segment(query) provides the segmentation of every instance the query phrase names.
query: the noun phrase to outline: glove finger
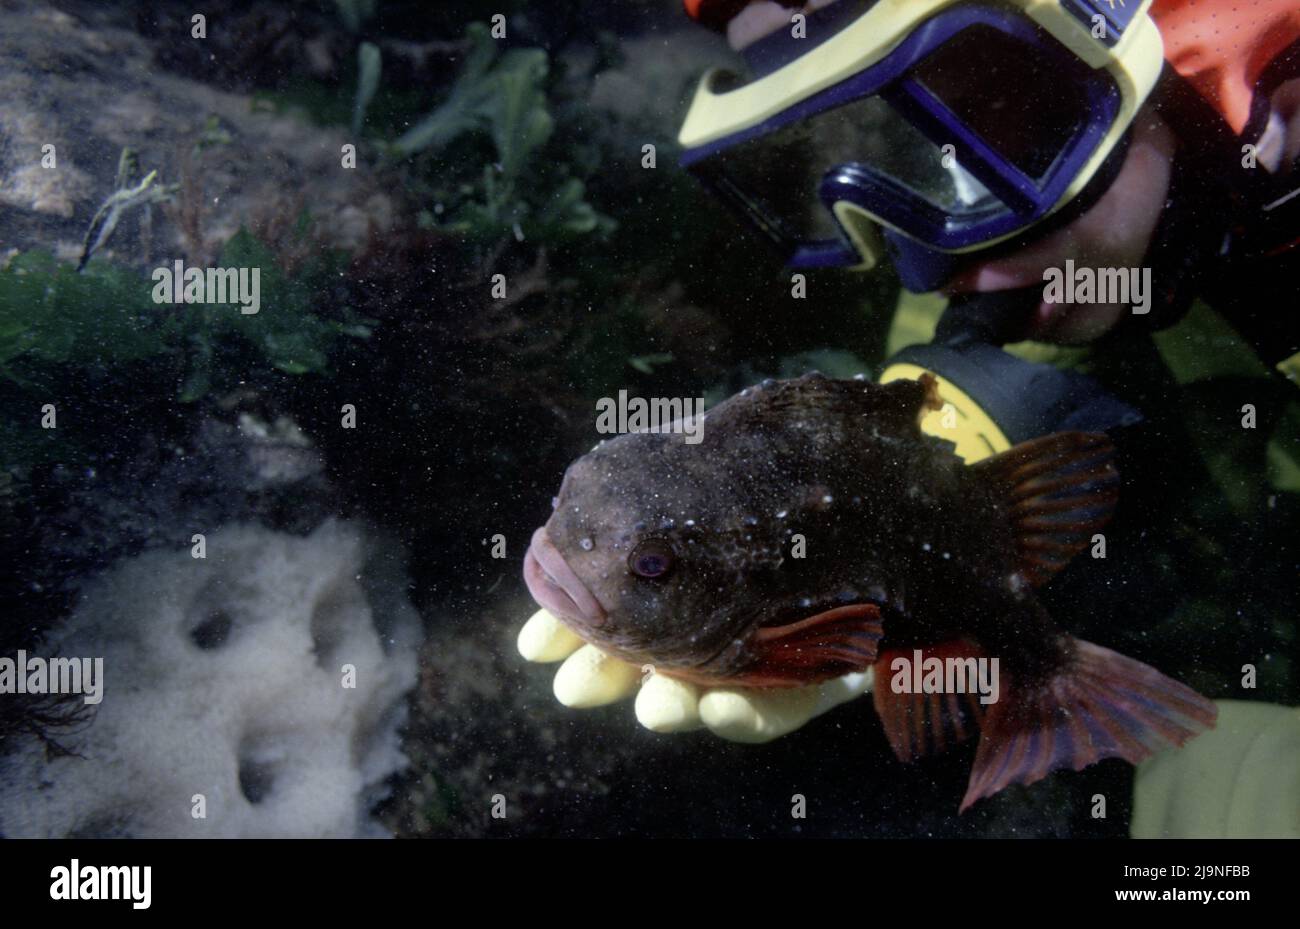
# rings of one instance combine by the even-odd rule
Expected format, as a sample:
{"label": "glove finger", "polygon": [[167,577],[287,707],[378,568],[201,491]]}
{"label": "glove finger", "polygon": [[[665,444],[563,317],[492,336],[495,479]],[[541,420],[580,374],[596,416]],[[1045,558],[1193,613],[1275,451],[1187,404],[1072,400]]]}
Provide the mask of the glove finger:
{"label": "glove finger", "polygon": [[612,703],[631,695],[639,685],[640,673],[636,667],[604,653],[591,644],[585,644],[566,659],[557,672],[553,682],[553,692],[560,703],[571,708],[590,708]]}
{"label": "glove finger", "polygon": [[539,609],[520,629],[516,642],[519,653],[528,661],[547,663],[563,660],[576,651],[584,644],[582,639],[557,618],[545,609]]}
{"label": "glove finger", "polygon": [[819,685],[818,701],[812,715],[814,718],[839,705],[872,690],[874,679],[874,672],[871,667],[862,672],[854,672],[825,682]]}
{"label": "glove finger", "polygon": [[710,690],[700,698],[699,710],[702,721],[716,734],[731,741],[758,743],[770,741],[801,727],[813,718],[871,689],[874,673],[869,669],[864,672],[852,673],[811,687],[777,690],[724,689]]}
{"label": "glove finger", "polygon": [[811,718],[817,706],[819,690],[816,686],[775,690],[759,690],[738,688],[709,690],[699,700],[699,710],[702,720],[709,729],[722,738],[737,742],[758,743],[770,741],[798,728]]}
{"label": "glove finger", "polygon": [[637,695],[635,705],[636,717],[643,726],[655,732],[670,733],[694,730],[702,727],[699,711],[699,689],[694,685],[658,674],[651,674],[643,682]]}

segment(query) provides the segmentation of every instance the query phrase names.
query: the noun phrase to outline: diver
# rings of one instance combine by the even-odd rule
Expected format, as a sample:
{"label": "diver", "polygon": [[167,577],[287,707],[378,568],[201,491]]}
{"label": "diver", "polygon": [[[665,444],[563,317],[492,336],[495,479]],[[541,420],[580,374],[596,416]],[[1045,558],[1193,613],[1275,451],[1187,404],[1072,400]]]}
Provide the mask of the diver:
{"label": "diver", "polygon": [[[1174,325],[1199,298],[1223,315],[1277,374],[1300,384],[1300,58],[1300,2],[1267,0],[1233,6],[1183,0],[1009,0],[683,0],[691,18],[724,34],[748,66],[745,78],[716,68],[704,76],[681,129],[682,163],[796,269],[893,267],[906,292],[948,296],[942,318],[915,321],[915,305],[902,301],[893,325],[935,330],[930,343],[907,346],[887,363],[880,380],[935,375],[945,407],[928,414],[922,428],[951,440],[969,462],[1058,429],[1109,430],[1133,425],[1142,415],[1085,375],[1014,355],[1002,346],[1023,340],[1060,345],[1099,344]],[[816,687],[757,694],[719,690],[702,692],[596,653],[565,665],[555,679],[556,696],[570,706],[594,706],[636,693],[636,717],[657,732],[707,727],[729,739],[765,742],[871,687],[868,675],[853,675]],[[1044,285],[1068,266],[1116,279],[1142,270],[1152,284],[1146,295],[1081,292],[1072,303],[1053,298]],[[577,636],[542,612],[521,630],[520,651],[533,660],[561,660],[583,646]]]}

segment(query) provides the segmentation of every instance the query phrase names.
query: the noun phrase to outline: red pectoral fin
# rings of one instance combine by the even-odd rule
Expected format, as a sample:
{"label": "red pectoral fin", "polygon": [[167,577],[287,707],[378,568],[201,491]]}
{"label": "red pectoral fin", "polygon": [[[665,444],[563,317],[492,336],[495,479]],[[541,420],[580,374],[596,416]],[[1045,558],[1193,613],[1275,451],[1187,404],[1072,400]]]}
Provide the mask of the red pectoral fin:
{"label": "red pectoral fin", "polygon": [[777,687],[807,685],[868,668],[876,661],[878,643],[883,636],[879,606],[867,603],[839,607],[784,626],[760,628],[751,644],[754,654],[753,663],[735,679],[737,683],[754,687]]}

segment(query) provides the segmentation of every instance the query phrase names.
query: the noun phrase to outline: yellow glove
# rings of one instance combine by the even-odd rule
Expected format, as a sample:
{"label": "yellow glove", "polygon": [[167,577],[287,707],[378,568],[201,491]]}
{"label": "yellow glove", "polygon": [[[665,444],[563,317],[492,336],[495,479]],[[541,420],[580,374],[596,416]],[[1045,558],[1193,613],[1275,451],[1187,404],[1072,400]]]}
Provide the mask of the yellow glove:
{"label": "yellow glove", "polygon": [[586,643],[547,610],[538,610],[520,630],[516,646],[526,660],[546,663],[563,662],[555,675],[553,689],[557,700],[569,708],[587,708],[606,705],[636,694],[635,713],[640,724],[656,732],[673,733],[706,727],[722,738],[738,742],[759,743],[769,741],[801,727],[811,719],[871,689],[873,676],[870,669],[807,687],[763,690],[744,688],[704,688],[655,673],[652,664],[637,668]]}

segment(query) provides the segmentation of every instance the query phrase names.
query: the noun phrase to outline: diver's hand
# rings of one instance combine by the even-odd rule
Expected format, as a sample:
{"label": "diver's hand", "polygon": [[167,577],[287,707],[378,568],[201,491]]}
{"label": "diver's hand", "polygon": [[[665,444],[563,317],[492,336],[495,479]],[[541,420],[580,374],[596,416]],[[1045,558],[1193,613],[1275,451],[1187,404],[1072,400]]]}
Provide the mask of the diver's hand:
{"label": "diver's hand", "polygon": [[516,645],[525,659],[537,662],[563,662],[555,675],[553,687],[557,699],[568,708],[587,708],[609,704],[635,694],[635,713],[640,724],[656,732],[673,733],[706,727],[722,738],[740,742],[767,742],[797,729],[816,716],[871,689],[872,672],[855,673],[808,687],[761,690],[745,688],[703,688],[655,673],[652,665],[637,667],[609,655],[585,642],[545,609],[537,611],[520,630]]}

